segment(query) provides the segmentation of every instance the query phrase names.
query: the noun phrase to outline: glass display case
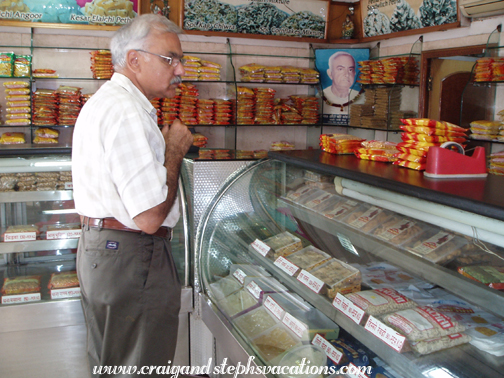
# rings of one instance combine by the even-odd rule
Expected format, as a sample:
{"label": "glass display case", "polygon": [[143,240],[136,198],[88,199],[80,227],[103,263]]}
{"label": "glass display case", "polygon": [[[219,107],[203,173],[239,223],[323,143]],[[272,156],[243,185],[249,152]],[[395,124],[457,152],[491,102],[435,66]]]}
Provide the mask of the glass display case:
{"label": "glass display case", "polygon": [[[424,179],[422,173],[382,163],[360,161],[351,156],[337,156],[318,151],[269,152],[274,159],[263,160],[244,168],[229,178],[201,219],[196,236],[195,287],[202,300],[202,316],[217,340],[216,349],[241,350],[259,366],[289,366],[303,347],[310,351],[303,354],[312,364],[324,368],[321,376],[332,376],[342,366],[368,367],[367,376],[404,377],[501,377],[504,360],[504,296],[502,292],[504,264],[504,202],[493,190],[504,184],[495,176],[488,179],[441,182]],[[235,363],[247,359],[236,352]],[[218,340],[235,340],[232,347]]]}

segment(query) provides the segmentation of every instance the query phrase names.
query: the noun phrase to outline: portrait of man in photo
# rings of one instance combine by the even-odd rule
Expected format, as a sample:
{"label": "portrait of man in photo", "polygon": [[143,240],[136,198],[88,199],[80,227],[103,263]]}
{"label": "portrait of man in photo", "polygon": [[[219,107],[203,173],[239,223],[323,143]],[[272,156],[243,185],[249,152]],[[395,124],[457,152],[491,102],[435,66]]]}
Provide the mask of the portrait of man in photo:
{"label": "portrait of man in photo", "polygon": [[348,125],[349,117],[349,107],[355,103],[364,103],[365,98],[362,94],[361,85],[357,83],[359,71],[358,62],[369,59],[369,49],[321,49],[315,51],[316,62],[316,66],[319,71],[322,89],[320,95],[323,100],[323,123],[335,125]]}

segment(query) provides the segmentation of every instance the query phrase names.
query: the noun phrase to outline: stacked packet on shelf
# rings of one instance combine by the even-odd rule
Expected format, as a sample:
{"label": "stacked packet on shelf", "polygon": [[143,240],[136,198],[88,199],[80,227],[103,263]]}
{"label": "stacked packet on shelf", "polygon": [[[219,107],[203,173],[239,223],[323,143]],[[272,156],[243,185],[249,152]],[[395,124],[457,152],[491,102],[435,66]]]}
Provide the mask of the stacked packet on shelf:
{"label": "stacked packet on shelf", "polygon": [[264,87],[266,88],[253,88],[255,96],[255,111],[254,124],[273,124],[274,104],[274,98],[276,91],[273,89]]}
{"label": "stacked packet on shelf", "polygon": [[489,157],[489,165],[488,172],[491,174],[500,175],[504,175],[504,151],[499,151],[501,152],[492,153]]}
{"label": "stacked packet on shelf", "polygon": [[184,66],[185,74],[181,77],[185,81],[219,81],[220,77],[221,65],[217,63],[202,59],[198,57],[186,55],[182,58],[185,60]]}
{"label": "stacked packet on shelf", "polygon": [[199,92],[195,85],[181,83],[179,86],[181,92],[179,110],[179,118],[184,124],[189,125],[196,125],[198,122],[196,117],[197,113],[196,106],[198,100]]}
{"label": "stacked packet on shelf", "polygon": [[196,103],[196,109],[197,113],[196,116],[198,124],[204,124],[209,125],[214,124],[214,101],[210,99],[198,99]]}
{"label": "stacked packet on shelf", "polygon": [[243,87],[237,87],[238,92],[237,95],[237,124],[242,125],[254,125],[255,105],[255,95],[253,90],[249,88]]}
{"label": "stacked packet on shelf", "polygon": [[323,151],[328,152],[334,154],[353,154],[357,149],[361,147],[361,144],[365,139],[355,136],[348,134],[339,134],[324,134],[320,135],[320,146]]}
{"label": "stacked packet on shelf", "polygon": [[82,106],[81,103],[81,88],[77,87],[61,85],[57,90],[58,96],[59,105],[58,110],[58,121],[59,125],[70,126],[74,126]]}
{"label": "stacked packet on shelf", "polygon": [[301,116],[302,117],[301,124],[315,124],[318,122],[319,112],[319,101],[317,97],[305,95],[292,95],[288,97],[294,103],[294,107]]}
{"label": "stacked packet on shelf", "polygon": [[[8,81],[3,83],[6,94],[6,120],[5,124],[8,126],[27,126],[31,124],[31,110],[29,82],[21,81]],[[7,142],[8,140],[3,141]]]}
{"label": "stacked packet on shelf", "polygon": [[110,79],[114,72],[112,61],[111,52],[107,50],[99,50],[90,52],[91,56],[90,58],[91,64],[91,70],[93,74],[93,79]]}
{"label": "stacked packet on shelf", "polygon": [[160,113],[158,122],[161,126],[166,124],[170,125],[174,120],[178,118],[180,103],[181,92],[179,88],[177,88],[177,94],[172,98],[164,98],[160,99]]}
{"label": "stacked packet on shelf", "polygon": [[38,126],[54,126],[58,124],[58,95],[56,90],[50,89],[43,89],[41,88],[36,90],[33,94],[32,98],[33,114],[33,125]]}
{"label": "stacked packet on shelf", "polygon": [[399,152],[396,148],[396,143],[392,142],[373,140],[369,141],[364,141],[361,143],[361,147],[354,151],[355,155],[360,159],[377,161],[386,162],[393,162],[398,159],[393,155]]}
{"label": "stacked packet on shelf", "polygon": [[214,125],[229,125],[232,118],[232,105],[231,101],[227,100],[219,99],[213,99],[214,103]]}
{"label": "stacked packet on shelf", "polygon": [[470,138],[480,140],[497,140],[504,141],[504,135],[500,135],[500,131],[504,126],[502,122],[498,121],[477,120],[470,122],[471,133]]}
{"label": "stacked packet on shelf", "polygon": [[483,58],[477,59],[476,64],[474,71],[474,81],[478,82],[495,81],[500,81],[504,80],[504,57],[487,57]]}
{"label": "stacked packet on shelf", "polygon": [[455,142],[464,145],[466,142],[466,136],[467,130],[459,126],[443,121],[439,121],[428,119],[422,119],[410,118],[400,120],[404,124],[399,127],[404,131],[401,135],[403,142],[397,144],[397,148],[400,152],[394,156],[399,159],[392,164],[416,170],[425,170],[427,158],[428,149],[433,146],[440,146],[446,142]]}

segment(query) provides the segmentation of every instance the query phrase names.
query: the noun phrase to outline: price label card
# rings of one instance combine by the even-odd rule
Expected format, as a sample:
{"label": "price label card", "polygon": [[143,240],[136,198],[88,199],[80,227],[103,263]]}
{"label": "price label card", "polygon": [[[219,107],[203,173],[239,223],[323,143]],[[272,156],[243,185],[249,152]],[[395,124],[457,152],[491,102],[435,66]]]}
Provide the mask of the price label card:
{"label": "price label card", "polygon": [[370,315],[364,328],[371,333],[398,352],[402,352],[401,351],[405,343],[405,336],[402,335],[386,325],[374,317]]}
{"label": "price label card", "polygon": [[4,242],[9,242],[28,241],[35,241],[36,239],[36,232],[20,232],[18,233],[5,233],[4,236]]}
{"label": "price label card", "polygon": [[246,275],[242,270],[238,268],[233,273],[233,277],[239,281],[243,286],[244,282]]}
{"label": "price label card", "polygon": [[81,293],[80,287],[76,287],[78,288],[55,289],[50,290],[51,295],[51,299],[58,299],[67,298],[80,297]]}
{"label": "price label card", "polygon": [[285,311],[283,309],[271,296],[268,296],[265,301],[264,303],[264,307],[265,307],[279,320],[281,320],[283,316]]}
{"label": "price label card", "polygon": [[319,279],[303,269],[299,274],[296,279],[316,293],[320,293],[320,292],[324,286],[324,282]]}
{"label": "price label card", "polygon": [[307,326],[287,312],[286,312],[283,318],[282,323],[287,327],[299,337],[302,338],[305,334],[307,331]]}
{"label": "price label card", "polygon": [[49,240],[62,239],[79,238],[81,235],[81,229],[74,229],[70,230],[55,230],[47,231],[46,235],[46,239]]}
{"label": "price label card", "polygon": [[347,371],[346,376],[350,378],[369,378],[369,376],[367,375],[360,369],[354,364],[350,362],[348,366],[348,370]]}
{"label": "price label card", "polygon": [[312,340],[312,344],[316,345],[322,348],[325,352],[327,357],[330,359],[337,365],[339,364],[343,356],[343,353],[341,352],[323,337],[321,335],[317,334]]}
{"label": "price label card", "polygon": [[290,276],[293,276],[300,268],[294,264],[292,263],[282,256],[280,256],[275,260],[274,265],[278,267]]}
{"label": "price label card", "polygon": [[251,245],[252,248],[263,256],[266,257],[266,256],[271,249],[268,245],[258,239],[256,239]]}
{"label": "price label card", "polygon": [[64,185],[65,190],[73,190],[73,182],[65,182]]}
{"label": "price label card", "polygon": [[360,324],[365,314],[364,310],[363,310],[351,301],[345,297],[341,293],[337,293],[337,294],[333,301],[333,306],[357,324]]}
{"label": "price label card", "polygon": [[262,291],[260,287],[253,281],[251,281],[247,284],[246,288],[255,298],[259,300],[261,296]]}
{"label": "price label card", "polygon": [[10,295],[8,295],[2,296],[2,300],[1,303],[4,304],[8,304],[23,303],[37,301],[41,300],[41,294],[39,293],[29,293],[31,294]]}

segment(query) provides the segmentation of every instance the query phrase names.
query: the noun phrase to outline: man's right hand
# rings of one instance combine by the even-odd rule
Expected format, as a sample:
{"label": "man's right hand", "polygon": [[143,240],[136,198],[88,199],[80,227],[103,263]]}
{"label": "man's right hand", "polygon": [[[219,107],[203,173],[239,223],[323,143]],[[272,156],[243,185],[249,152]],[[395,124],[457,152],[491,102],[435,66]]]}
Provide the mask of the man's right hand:
{"label": "man's right hand", "polygon": [[162,130],[166,145],[165,159],[165,163],[174,158],[182,159],[185,154],[189,151],[189,149],[193,143],[193,137],[191,133],[185,124],[180,121],[181,120],[176,119],[171,125],[165,125]]}

